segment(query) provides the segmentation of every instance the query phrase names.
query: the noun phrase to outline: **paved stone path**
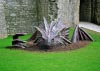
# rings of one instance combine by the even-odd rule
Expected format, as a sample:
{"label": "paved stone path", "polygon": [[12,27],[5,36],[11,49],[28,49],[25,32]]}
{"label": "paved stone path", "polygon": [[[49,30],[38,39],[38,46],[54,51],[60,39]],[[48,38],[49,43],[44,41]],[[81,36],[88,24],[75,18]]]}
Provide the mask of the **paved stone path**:
{"label": "paved stone path", "polygon": [[80,22],[79,25],[79,27],[81,27],[91,30],[95,31],[100,33],[100,26],[96,25],[92,23],[86,22]]}

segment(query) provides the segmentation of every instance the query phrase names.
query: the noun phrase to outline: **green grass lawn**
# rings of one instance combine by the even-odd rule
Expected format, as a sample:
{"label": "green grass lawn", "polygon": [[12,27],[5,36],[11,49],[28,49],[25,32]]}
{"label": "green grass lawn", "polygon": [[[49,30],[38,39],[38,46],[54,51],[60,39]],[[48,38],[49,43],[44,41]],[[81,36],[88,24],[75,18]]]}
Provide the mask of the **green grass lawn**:
{"label": "green grass lawn", "polygon": [[[10,36],[4,39],[0,39],[0,71],[100,71],[100,33],[98,33],[91,31],[87,30],[92,37],[93,37],[94,41],[95,42],[92,42],[87,46],[86,47],[75,50],[70,51],[58,52],[31,52],[20,50],[13,50],[7,49],[4,47],[11,45],[12,36]],[[29,35],[26,36],[21,38],[24,40],[25,39],[29,39],[27,38],[31,36]]]}

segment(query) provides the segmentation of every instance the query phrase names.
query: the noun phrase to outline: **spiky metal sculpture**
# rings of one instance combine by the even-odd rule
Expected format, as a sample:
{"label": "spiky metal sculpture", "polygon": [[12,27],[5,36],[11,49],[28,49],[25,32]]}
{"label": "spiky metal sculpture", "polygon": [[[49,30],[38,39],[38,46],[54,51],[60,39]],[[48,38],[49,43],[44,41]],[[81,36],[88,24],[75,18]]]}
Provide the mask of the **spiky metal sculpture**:
{"label": "spiky metal sculpture", "polygon": [[[49,46],[51,46],[54,45],[52,46],[62,44],[67,44],[72,43],[68,40],[68,36],[69,32],[68,34],[69,28],[69,27],[61,22],[60,20],[57,22],[53,21],[49,24],[48,24],[46,19],[44,17],[43,20],[44,18],[44,23],[39,26],[40,27],[35,26],[35,27],[37,30],[37,32],[38,30],[41,36],[37,38],[39,40],[35,42],[38,43],[39,43],[40,47],[42,45]],[[36,33],[35,32],[35,34],[36,34]]]}
{"label": "spiky metal sculpture", "polygon": [[79,41],[93,41],[92,37],[87,33],[83,30],[77,25],[76,25],[72,38],[72,42],[75,43]]}
{"label": "spiky metal sculpture", "polygon": [[69,30],[69,26],[65,24],[64,24],[59,20],[53,21],[49,24],[48,24],[46,19],[44,18],[42,19],[44,20],[43,24],[40,24],[39,27],[35,26],[34,27],[36,28],[36,32],[28,39],[26,43],[23,44],[23,42],[18,40],[18,35],[19,36],[21,36],[24,34],[18,34],[13,36],[13,39],[17,39],[17,40],[12,41],[13,46],[14,46],[18,45],[17,46],[22,48],[25,47],[23,48],[27,47],[31,47],[31,45],[34,46],[32,45],[37,45],[39,48],[44,49],[49,49],[51,45],[52,46],[59,45],[63,45],[70,44],[72,42],[73,43],[75,43],[79,41],[93,41],[93,40],[89,34],[88,34],[77,25],[75,28],[72,38],[71,42],[70,41],[68,40]]}

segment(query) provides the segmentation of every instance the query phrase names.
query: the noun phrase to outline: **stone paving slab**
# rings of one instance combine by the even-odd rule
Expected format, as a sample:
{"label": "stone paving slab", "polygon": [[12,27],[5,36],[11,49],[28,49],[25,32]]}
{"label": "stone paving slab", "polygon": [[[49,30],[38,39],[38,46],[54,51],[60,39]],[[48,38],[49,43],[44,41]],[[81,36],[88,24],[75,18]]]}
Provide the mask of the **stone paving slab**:
{"label": "stone paving slab", "polygon": [[81,27],[91,30],[95,31],[100,33],[100,26],[98,25],[92,24],[94,23],[84,22],[80,22],[79,25],[79,27]]}

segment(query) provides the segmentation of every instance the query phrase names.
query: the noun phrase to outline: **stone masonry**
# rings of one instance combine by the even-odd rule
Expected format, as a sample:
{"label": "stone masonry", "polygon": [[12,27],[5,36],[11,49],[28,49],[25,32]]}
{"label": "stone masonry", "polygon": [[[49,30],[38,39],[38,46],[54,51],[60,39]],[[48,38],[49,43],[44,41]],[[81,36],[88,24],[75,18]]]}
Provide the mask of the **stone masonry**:
{"label": "stone masonry", "polygon": [[36,25],[40,25],[43,20],[43,16],[46,17],[49,22],[52,20],[57,19],[63,20],[62,21],[63,23],[72,25],[74,24],[78,24],[79,22],[79,18],[80,16],[80,20],[92,22],[96,22],[98,25],[100,22],[100,17],[99,13],[100,7],[100,2],[99,2],[100,0],[0,0],[0,38],[2,38],[8,35],[11,35],[17,33],[33,33],[35,29],[34,28],[33,26]]}
{"label": "stone masonry", "polygon": [[5,18],[4,8],[3,3],[4,5],[4,1],[0,0],[0,38],[3,38],[7,36],[6,21]]}
{"label": "stone masonry", "polygon": [[100,25],[100,0],[80,0],[80,21],[92,22],[93,23]]}
{"label": "stone masonry", "polygon": [[37,24],[38,20],[37,22],[37,11],[36,4],[36,0],[6,0],[5,7],[5,17],[6,21],[7,29],[8,34],[23,33],[32,33],[33,31],[33,25]]}
{"label": "stone masonry", "polygon": [[56,18],[61,18],[61,19],[64,23],[71,24],[78,24],[79,22],[79,5],[80,1],[78,0],[58,0],[58,17]]}

